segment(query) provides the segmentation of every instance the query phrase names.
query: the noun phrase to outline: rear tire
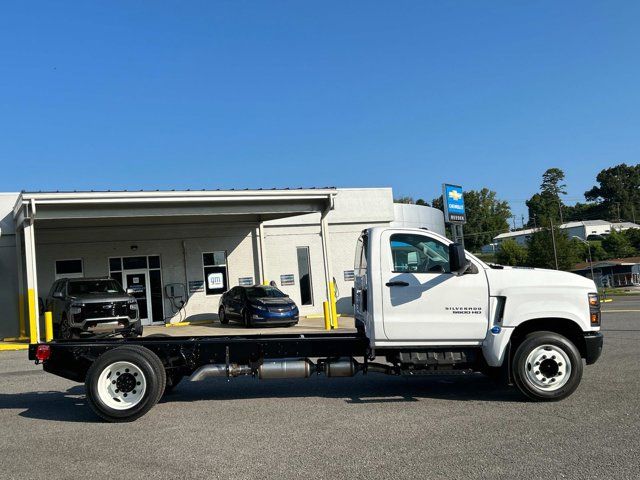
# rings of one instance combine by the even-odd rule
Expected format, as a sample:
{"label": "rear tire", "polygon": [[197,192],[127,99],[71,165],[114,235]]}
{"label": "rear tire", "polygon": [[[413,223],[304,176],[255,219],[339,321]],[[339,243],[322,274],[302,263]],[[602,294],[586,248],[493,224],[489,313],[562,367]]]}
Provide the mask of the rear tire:
{"label": "rear tire", "polygon": [[226,314],[225,310],[223,306],[222,305],[219,309],[218,316],[219,314],[219,320],[221,324],[225,325],[229,323],[229,320]]}
{"label": "rear tire", "polygon": [[548,331],[530,333],[517,348],[512,361],[512,369],[514,381],[519,390],[529,398],[536,401],[559,401],[569,396],[578,388],[583,372],[583,363],[580,353],[574,344],[564,336]]}
{"label": "rear tire", "polygon": [[133,421],[147,413],[160,399],[164,391],[167,381],[164,366],[159,358],[151,351],[144,347],[131,345],[116,348],[101,355],[91,366],[86,377],[85,386],[88,403],[94,412],[103,419],[109,422],[128,422]]}

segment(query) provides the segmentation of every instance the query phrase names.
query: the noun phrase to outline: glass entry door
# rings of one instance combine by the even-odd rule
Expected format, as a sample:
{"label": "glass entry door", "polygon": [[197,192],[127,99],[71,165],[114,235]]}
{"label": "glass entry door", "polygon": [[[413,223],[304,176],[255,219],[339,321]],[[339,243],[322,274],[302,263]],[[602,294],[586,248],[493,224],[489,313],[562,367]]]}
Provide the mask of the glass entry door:
{"label": "glass entry door", "polygon": [[148,270],[139,270],[137,271],[127,271],[123,278],[124,288],[133,290],[132,294],[137,300],[140,319],[143,325],[148,325],[152,323],[148,313],[151,311],[151,300],[148,287],[149,283]]}

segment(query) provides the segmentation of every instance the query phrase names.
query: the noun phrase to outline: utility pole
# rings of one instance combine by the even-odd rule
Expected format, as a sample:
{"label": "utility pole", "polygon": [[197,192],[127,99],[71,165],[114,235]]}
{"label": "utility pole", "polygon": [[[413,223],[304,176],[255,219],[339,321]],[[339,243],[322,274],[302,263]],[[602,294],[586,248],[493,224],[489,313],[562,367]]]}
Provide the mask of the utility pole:
{"label": "utility pole", "polygon": [[513,230],[516,230],[516,216],[514,215],[512,216],[513,224]]}
{"label": "utility pole", "polygon": [[635,212],[635,206],[632,202],[631,206],[632,214],[632,219],[633,223],[636,223]]}
{"label": "utility pole", "polygon": [[522,227],[524,230],[524,216],[522,213],[521,218]]}
{"label": "utility pole", "polygon": [[615,202],[617,207],[617,218],[618,224],[621,220],[620,209],[620,202]]}
{"label": "utility pole", "polygon": [[556,246],[554,229],[552,220],[550,217],[549,222],[550,220],[550,224],[552,239],[554,256],[555,264],[555,270],[559,270],[557,254],[557,250]]}
{"label": "utility pole", "polygon": [[558,199],[559,212],[560,220],[560,224],[562,225],[564,223],[563,220],[562,203],[560,199]]}
{"label": "utility pole", "polygon": [[578,236],[573,236],[573,238],[578,240],[583,243],[587,245],[588,249],[589,262],[591,275],[591,279],[595,281],[594,274],[592,258],[591,250],[590,246],[590,242],[587,241]]}

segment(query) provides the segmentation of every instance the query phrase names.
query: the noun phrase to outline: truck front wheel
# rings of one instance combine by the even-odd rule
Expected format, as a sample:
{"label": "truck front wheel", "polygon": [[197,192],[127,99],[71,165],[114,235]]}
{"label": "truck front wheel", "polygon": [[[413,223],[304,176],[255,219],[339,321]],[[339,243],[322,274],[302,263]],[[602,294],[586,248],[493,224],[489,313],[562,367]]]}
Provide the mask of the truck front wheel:
{"label": "truck front wheel", "polygon": [[88,372],[85,382],[87,399],[90,406],[98,416],[110,422],[125,422],[132,421],[142,416],[158,402],[164,391],[166,383],[166,372],[160,359],[152,352],[146,348],[138,346],[124,346],[109,351],[103,354],[93,363]]}
{"label": "truck front wheel", "polygon": [[542,331],[528,334],[517,348],[512,361],[512,369],[514,381],[519,390],[531,399],[538,401],[555,401],[564,399],[573,393],[577,388],[582,377],[583,365],[581,356],[575,345],[567,338],[554,332]]}

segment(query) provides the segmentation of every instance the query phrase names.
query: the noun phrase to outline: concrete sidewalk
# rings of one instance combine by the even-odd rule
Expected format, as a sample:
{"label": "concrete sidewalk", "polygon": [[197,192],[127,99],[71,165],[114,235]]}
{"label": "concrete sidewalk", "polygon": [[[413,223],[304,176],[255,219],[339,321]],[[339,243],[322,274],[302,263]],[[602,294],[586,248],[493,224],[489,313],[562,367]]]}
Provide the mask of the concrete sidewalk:
{"label": "concrete sidewalk", "polygon": [[180,326],[145,326],[143,336],[147,336],[155,334],[162,334],[174,336],[217,336],[240,335],[279,334],[325,333],[337,332],[344,333],[355,332],[354,317],[339,317],[339,328],[331,331],[326,331],[324,327],[324,318],[314,318],[302,317],[297,325],[290,327],[261,327],[245,328],[241,323],[231,322],[226,325],[221,325],[216,316],[210,322],[201,324]]}

